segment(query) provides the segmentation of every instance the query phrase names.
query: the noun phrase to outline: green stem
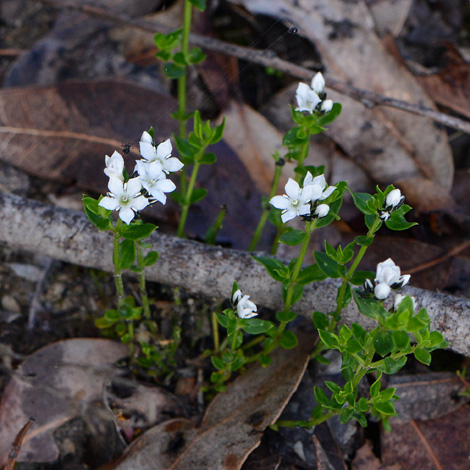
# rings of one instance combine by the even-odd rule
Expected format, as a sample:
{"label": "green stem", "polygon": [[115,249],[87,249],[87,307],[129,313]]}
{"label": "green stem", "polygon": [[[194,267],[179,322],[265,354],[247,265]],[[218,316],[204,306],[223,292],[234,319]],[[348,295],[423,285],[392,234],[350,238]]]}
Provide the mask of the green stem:
{"label": "green stem", "polygon": [[151,314],[150,309],[149,300],[146,288],[146,282],[144,270],[145,268],[144,264],[144,260],[142,248],[139,242],[135,242],[136,248],[137,258],[139,270],[139,285],[140,293],[142,301],[144,316],[147,320],[151,318]]}
{"label": "green stem", "polygon": [[[266,223],[268,219],[271,207],[268,202],[264,208],[257,227],[254,235],[249,247],[249,251],[254,251],[258,243]],[[273,179],[269,195],[269,201],[275,196],[279,181],[282,171],[282,166],[278,164],[275,165],[275,170]]]}
{"label": "green stem", "polygon": [[[195,161],[190,180],[187,189],[185,197],[185,201],[182,207],[182,211],[177,232],[178,237],[184,237],[184,230],[189,209],[191,202],[190,204],[192,194],[195,184],[200,164],[198,161],[199,155],[196,155]],[[199,153],[203,153],[204,149]]]}
{"label": "green stem", "polygon": [[276,255],[280,242],[280,238],[284,232],[283,227],[279,227],[277,230],[277,232],[272,245],[270,252],[271,255]]}
{"label": "green stem", "polygon": [[120,239],[119,230],[118,230],[122,223],[122,222],[119,218],[114,229],[114,249],[113,254],[114,276],[119,311],[124,305],[124,289],[122,276],[120,268],[119,243]]}
{"label": "green stem", "polygon": [[212,312],[211,320],[212,324],[213,337],[214,345],[214,353],[212,354],[217,354],[220,350],[220,343],[219,330],[216,312]]}
{"label": "green stem", "polygon": [[[297,168],[302,168],[304,165],[305,158],[307,157],[309,148],[310,138],[310,134],[308,133],[308,129],[305,130],[308,134],[307,138],[302,147],[302,149],[298,162]],[[302,178],[302,174],[301,173],[297,173],[295,179],[295,180],[298,184]]]}
{"label": "green stem", "polygon": [[[177,91],[179,108],[179,133],[181,138],[186,138],[186,112],[187,90],[187,68],[185,67],[183,75],[177,80],[178,87]],[[182,43],[181,51],[184,57],[187,58],[189,51],[189,37],[191,28],[192,6],[191,2],[189,0],[185,0],[184,7]]]}
{"label": "green stem", "polygon": [[310,427],[316,426],[326,421],[336,414],[340,414],[342,410],[334,411],[330,410],[325,414],[318,418],[303,422],[288,420],[277,421],[275,424],[276,427],[300,427],[298,426],[312,428]]}
{"label": "green stem", "polygon": [[[316,219],[310,222],[306,222],[305,231],[305,236],[301,248],[299,256],[297,259],[289,284],[286,296],[284,311],[288,312],[292,304],[293,294],[297,279],[303,264],[304,259],[306,254],[313,230],[315,229]],[[282,321],[278,328],[278,334],[281,334],[284,330],[287,323]]]}

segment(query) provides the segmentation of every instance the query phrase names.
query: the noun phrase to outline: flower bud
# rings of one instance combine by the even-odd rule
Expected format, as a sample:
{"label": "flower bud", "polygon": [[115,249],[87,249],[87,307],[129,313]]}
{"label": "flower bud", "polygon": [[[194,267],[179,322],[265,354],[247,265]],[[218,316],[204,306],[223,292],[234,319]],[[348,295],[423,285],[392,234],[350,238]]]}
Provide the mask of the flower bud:
{"label": "flower bud", "polygon": [[399,205],[402,199],[401,191],[399,189],[395,189],[388,193],[388,194],[386,198],[386,207],[395,207]]}
{"label": "flower bud", "polygon": [[319,73],[316,73],[312,80],[311,85],[311,87],[316,94],[319,95],[323,92],[325,85],[325,81],[323,76],[321,72],[317,72]]}
{"label": "flower bud", "polygon": [[333,105],[333,101],[329,99],[324,101],[321,104],[320,110],[325,114],[329,113],[332,109]]}
{"label": "flower bud", "polygon": [[378,300],[382,300],[386,299],[389,295],[391,291],[391,288],[386,283],[382,282],[382,283],[377,284],[374,289],[374,295]]}
{"label": "flower bud", "polygon": [[318,217],[318,218],[322,218],[328,215],[330,207],[326,204],[320,204],[315,210],[314,215]]}

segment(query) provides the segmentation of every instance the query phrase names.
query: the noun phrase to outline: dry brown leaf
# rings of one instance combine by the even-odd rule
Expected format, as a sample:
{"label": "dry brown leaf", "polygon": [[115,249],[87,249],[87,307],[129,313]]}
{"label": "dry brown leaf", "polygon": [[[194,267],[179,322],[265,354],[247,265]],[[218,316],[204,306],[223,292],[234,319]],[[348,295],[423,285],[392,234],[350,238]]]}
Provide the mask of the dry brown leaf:
{"label": "dry brown leaf", "polygon": [[[282,410],[300,382],[308,362],[308,355],[304,350],[306,346],[313,344],[311,338],[292,350],[277,350],[273,355],[273,363],[265,368],[254,366],[229,386],[225,393],[221,393],[212,401],[207,410],[201,427],[196,430],[186,421],[179,420],[161,424],[146,433],[130,447],[128,452],[116,466],[105,467],[109,470],[148,470],[206,470],[239,469],[251,451],[259,445],[263,432],[267,426],[275,422]],[[157,441],[165,444],[155,445]],[[168,453],[169,448],[174,451]]]}
{"label": "dry brown leaf", "polygon": [[469,466],[470,416],[470,407],[464,407],[454,412],[432,421],[412,421],[403,424],[397,423],[392,423],[392,429],[390,433],[382,433],[381,447],[382,461],[385,465],[401,464],[403,470],[429,469],[456,470],[468,470]]}
{"label": "dry brown leaf", "polygon": [[[388,96],[432,107],[433,103],[408,71],[396,62],[373,31],[374,21],[363,1],[346,2],[341,0],[233,0],[237,3],[241,3],[251,12],[288,20],[298,27],[298,33],[314,42],[321,55],[329,73],[358,87],[363,88]],[[437,182],[446,189],[451,189],[453,174],[453,165],[451,152],[444,132],[436,128],[431,121],[395,109],[381,108],[370,110],[357,103],[353,108],[347,104],[344,113],[353,113],[349,119],[354,125],[336,134],[333,138],[345,148],[355,145],[350,140],[359,138],[364,150],[368,150],[363,166],[369,166],[369,160],[385,164],[387,160],[384,150],[394,141],[393,149],[398,148],[405,152],[407,157],[398,161],[403,171],[399,176],[395,165],[394,176],[386,178],[388,182],[398,178],[423,176]],[[380,126],[388,131],[389,138],[380,140],[364,131]],[[331,127],[331,134],[341,124],[341,116]],[[354,110],[358,108],[363,108],[359,113]]]}
{"label": "dry brown leaf", "polygon": [[17,462],[52,462],[58,457],[58,451],[53,436],[55,429],[74,417],[79,415],[96,400],[101,402],[103,383],[112,378],[115,373],[113,364],[128,353],[128,346],[108,340],[94,339],[74,339],[55,343],[40,350],[29,356],[19,368],[6,387],[0,405],[0,465],[4,464],[15,435],[31,416],[36,420],[25,437]]}
{"label": "dry brown leaf", "polygon": [[335,470],[328,458],[320,442],[316,436],[313,436],[313,441],[315,448],[317,463],[318,470]]}
{"label": "dry brown leaf", "polygon": [[379,459],[374,455],[370,446],[369,442],[366,442],[357,452],[352,462],[351,467],[352,470],[403,470],[402,466],[398,464],[392,466],[388,466],[382,465]]}

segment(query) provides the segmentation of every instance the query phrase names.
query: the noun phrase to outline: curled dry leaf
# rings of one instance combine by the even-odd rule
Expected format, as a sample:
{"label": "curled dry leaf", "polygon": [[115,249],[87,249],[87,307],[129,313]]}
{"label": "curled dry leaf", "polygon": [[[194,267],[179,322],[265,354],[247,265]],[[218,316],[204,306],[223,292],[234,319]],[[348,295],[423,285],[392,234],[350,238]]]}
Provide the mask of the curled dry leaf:
{"label": "curled dry leaf", "polygon": [[0,465],[5,463],[12,442],[16,434],[31,416],[36,420],[25,437],[18,458],[18,462],[52,462],[58,457],[58,451],[53,436],[54,430],[72,418],[78,416],[88,408],[93,406],[94,400],[101,401],[103,384],[116,373],[113,364],[128,353],[128,346],[108,340],[88,339],[74,339],[55,343],[30,355],[17,370],[5,389],[0,406]]}
{"label": "curled dry leaf", "polygon": [[306,351],[313,343],[311,339],[301,340],[298,348],[290,350],[277,350],[273,355],[273,361],[270,366],[263,368],[256,365],[230,385],[225,393],[218,394],[208,407],[201,426],[196,430],[188,421],[180,420],[163,423],[147,432],[132,445],[126,455],[114,466],[106,467],[106,470],[133,470],[137,468],[141,470],[207,470],[240,469],[250,452],[259,445],[263,432],[267,426],[274,423],[300,382],[308,362],[308,355]]}

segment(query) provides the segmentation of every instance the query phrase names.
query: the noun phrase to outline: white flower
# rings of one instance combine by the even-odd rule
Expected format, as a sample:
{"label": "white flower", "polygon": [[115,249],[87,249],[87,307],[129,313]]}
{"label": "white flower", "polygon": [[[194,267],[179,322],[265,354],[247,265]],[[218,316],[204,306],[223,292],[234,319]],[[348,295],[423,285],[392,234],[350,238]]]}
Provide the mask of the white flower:
{"label": "white flower", "polygon": [[123,183],[119,178],[111,177],[108,184],[109,191],[107,196],[100,201],[99,206],[103,207],[108,210],[119,210],[119,217],[128,225],[134,217],[136,212],[145,208],[149,203],[147,199],[141,195],[142,184],[140,178],[132,178],[127,183]]}
{"label": "white flower", "polygon": [[317,206],[313,214],[319,218],[322,218],[328,215],[330,209],[328,205],[326,204],[319,204],[321,205]]}
{"label": "white flower", "polygon": [[104,173],[110,178],[114,177],[124,182],[123,169],[124,171],[124,161],[122,156],[115,150],[110,158],[107,154],[105,157],[105,163],[106,167]]}
{"label": "white flower", "polygon": [[321,107],[320,108],[321,112],[322,112],[325,114],[329,113],[332,109],[333,105],[333,101],[329,99],[322,101]]}
{"label": "white flower", "polygon": [[312,114],[317,106],[321,101],[317,93],[308,85],[304,83],[300,82],[297,88],[296,93],[296,98],[298,106],[296,109],[298,111],[306,111]]}
{"label": "white flower", "polygon": [[312,77],[311,87],[314,92],[318,95],[319,95],[323,92],[325,85],[325,81],[321,72],[317,72],[313,78]]}
{"label": "white flower", "polygon": [[182,162],[175,157],[171,157],[172,147],[170,140],[168,139],[161,143],[156,148],[153,142],[152,137],[148,132],[144,131],[139,142],[140,152],[145,161],[149,163],[156,161],[160,162],[162,166],[162,170],[166,173],[179,171],[184,166]]}
{"label": "white flower", "polygon": [[281,217],[281,218],[284,223],[294,218],[299,215],[306,215],[310,214],[310,201],[319,199],[322,192],[321,186],[317,184],[312,184],[301,189],[298,183],[292,179],[290,177],[285,187],[286,195],[273,197],[270,202],[273,206],[283,211]]}
{"label": "white flower", "polygon": [[[321,191],[319,197],[312,197],[312,201],[319,200],[324,200],[330,196],[337,188],[334,186],[330,186],[326,189],[327,184],[325,178],[323,174],[318,176],[314,178],[310,172],[307,172],[303,182],[304,188],[311,185],[315,185],[320,187]],[[317,188],[314,192],[314,195],[318,193]]]}
{"label": "white flower", "polygon": [[392,289],[399,289],[408,283],[411,275],[401,275],[401,270],[390,258],[385,261],[377,265],[374,293],[375,297],[380,300],[383,300],[388,297]]}
{"label": "white flower", "polygon": [[251,318],[257,315],[257,306],[251,301],[249,299],[250,296],[246,295],[244,297],[239,289],[233,294],[232,302],[237,309],[237,313],[240,318],[245,319]]}
{"label": "white flower", "polygon": [[401,191],[398,189],[394,189],[386,196],[385,205],[388,208],[394,208],[399,205],[401,205],[400,203],[404,200],[404,196],[401,195]]}
{"label": "white flower", "polygon": [[136,170],[139,174],[142,186],[151,196],[153,199],[157,200],[163,204],[166,204],[167,197],[164,193],[173,192],[176,188],[175,184],[170,180],[166,178],[166,176],[162,170],[162,165],[158,160],[147,164],[145,161],[136,161]]}

